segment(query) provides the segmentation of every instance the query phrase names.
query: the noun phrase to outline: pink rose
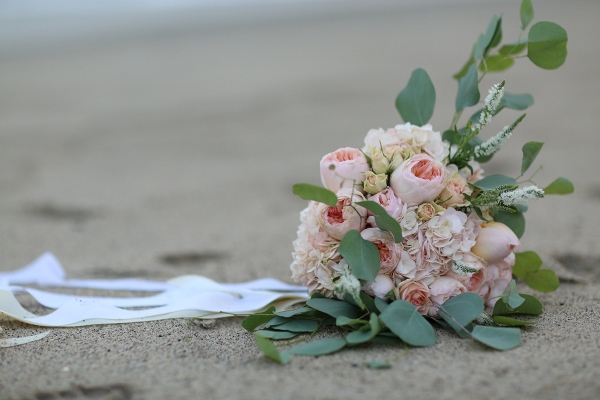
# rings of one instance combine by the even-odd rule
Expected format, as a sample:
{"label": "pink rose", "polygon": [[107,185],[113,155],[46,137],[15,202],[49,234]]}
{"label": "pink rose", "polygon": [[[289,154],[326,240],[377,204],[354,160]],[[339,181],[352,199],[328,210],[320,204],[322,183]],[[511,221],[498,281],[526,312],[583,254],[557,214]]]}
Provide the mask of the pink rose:
{"label": "pink rose", "polygon": [[359,192],[350,188],[342,188],[337,193],[338,201],[336,206],[332,207],[320,202],[316,211],[316,216],[318,224],[334,239],[341,240],[348,231],[353,230],[361,231],[365,227],[366,223],[367,210],[360,206],[352,205],[354,203],[366,200],[364,196]]}
{"label": "pink rose", "polygon": [[471,252],[482,258],[489,263],[493,263],[504,259],[518,247],[520,243],[513,231],[504,224],[499,222],[488,222],[483,225],[481,230],[477,236],[475,245],[472,247]]}
{"label": "pink rose", "polygon": [[390,178],[390,186],[398,198],[405,203],[412,204],[418,204],[431,201],[435,199],[445,187],[445,169],[443,165],[428,155],[424,154],[418,154],[403,162],[392,174]]}
{"label": "pink rose", "polygon": [[373,195],[368,197],[368,199],[377,203],[383,207],[389,215],[393,216],[396,212],[400,206],[400,204],[397,198],[391,189],[389,187]]}
{"label": "pink rose", "polygon": [[512,253],[504,259],[489,265],[486,270],[486,278],[482,286],[479,288],[478,293],[485,301],[486,307],[493,307],[504,291],[512,279],[512,268],[515,263],[515,258],[514,253]]}
{"label": "pink rose", "polygon": [[377,228],[366,228],[361,233],[362,238],[375,244],[379,251],[380,257],[380,269],[379,273],[382,274],[389,273],[395,270],[401,258],[402,246],[395,243],[393,235],[386,231],[382,231]]}
{"label": "pink rose", "polygon": [[394,283],[390,277],[386,275],[380,274],[376,276],[374,281],[367,282],[361,289],[368,295],[383,298],[391,291],[394,289]]}
{"label": "pink rose", "polygon": [[464,194],[470,195],[472,193],[472,189],[468,185],[466,180],[456,172],[452,172],[450,178],[436,200],[439,203],[445,208],[450,207],[467,205],[468,203],[464,197]]}
{"label": "pink rose", "polygon": [[400,284],[394,291],[396,299],[404,300],[414,305],[415,307],[420,308],[428,304],[430,292],[428,287],[423,282],[419,281],[414,281],[410,279],[400,282]]}
{"label": "pink rose", "polygon": [[320,167],[321,179],[323,186],[336,193],[341,187],[352,188],[352,184],[362,184],[365,178],[364,172],[370,171],[368,163],[364,155],[359,149],[351,148],[342,148],[324,156],[320,163]]}

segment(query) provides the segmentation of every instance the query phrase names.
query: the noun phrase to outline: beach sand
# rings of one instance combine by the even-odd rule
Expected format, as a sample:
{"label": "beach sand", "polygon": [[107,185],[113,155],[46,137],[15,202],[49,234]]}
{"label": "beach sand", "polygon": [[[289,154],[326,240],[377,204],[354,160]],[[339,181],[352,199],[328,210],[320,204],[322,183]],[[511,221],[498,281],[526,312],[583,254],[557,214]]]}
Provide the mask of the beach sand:
{"label": "beach sand", "polygon": [[[493,13],[503,14],[505,41],[516,39],[519,32],[519,0],[480,4],[469,2],[433,6],[385,4],[380,7],[326,7],[321,12],[283,13],[280,17],[212,23],[199,11],[132,18],[131,27],[111,34],[70,38],[68,43],[45,42],[21,47],[6,46],[0,55],[0,270],[9,271],[23,266],[45,251],[52,251],[61,260],[70,278],[110,278],[135,277],[159,280],[195,273],[223,282],[237,282],[271,276],[289,282],[290,253],[304,203],[290,192],[294,182],[319,183],[318,161],[326,153],[345,146],[360,147],[367,130],[401,123],[393,101],[418,66],[427,70],[437,89],[437,105],[431,124],[441,132],[451,124],[457,84],[450,76],[461,68],[478,34],[484,31]],[[546,143],[534,166],[544,165],[534,180],[542,187],[560,175],[573,180],[577,191],[571,196],[553,196],[530,205],[522,249],[539,251],[547,261],[560,260],[567,272],[586,279],[588,283],[564,281],[555,293],[538,294],[546,313],[522,331],[523,345],[509,352],[494,351],[439,329],[437,346],[426,348],[360,346],[326,357],[296,357],[285,367],[265,359],[236,317],[204,326],[181,319],[133,324],[55,329],[45,339],[18,347],[0,349],[0,399],[180,399],[361,399],[365,398],[472,399],[596,399],[600,392],[600,251],[598,247],[600,219],[598,100],[600,81],[599,1],[535,1],[536,20],[559,22],[569,33],[569,58],[557,71],[545,71],[520,58],[510,72],[486,75],[482,88],[506,78],[508,93],[532,93],[537,101],[504,149],[485,167],[488,172],[518,176],[523,143],[534,140]],[[18,337],[46,331],[14,322],[2,321],[6,337]],[[505,110],[482,135],[489,137],[520,114]],[[391,359],[392,370],[369,370],[364,362]],[[30,298],[20,297],[33,311],[42,311]],[[332,329],[316,337],[336,334]]]}

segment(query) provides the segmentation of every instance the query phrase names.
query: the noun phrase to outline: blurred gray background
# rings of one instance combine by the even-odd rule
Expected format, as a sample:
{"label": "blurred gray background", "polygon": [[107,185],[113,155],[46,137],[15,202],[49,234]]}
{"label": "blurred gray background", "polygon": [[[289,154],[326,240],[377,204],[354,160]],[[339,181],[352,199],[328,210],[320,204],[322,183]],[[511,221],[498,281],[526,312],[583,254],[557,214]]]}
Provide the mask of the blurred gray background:
{"label": "blurred gray background", "polygon": [[[520,24],[518,0],[302,1],[40,1],[0,1],[0,271],[18,269],[46,250],[56,254],[72,278],[137,277],[162,280],[191,272],[229,283],[268,276],[289,281],[290,252],[304,202],[291,194],[291,186],[299,182],[319,183],[318,161],[324,154],[342,146],[360,147],[369,128],[388,128],[402,122],[394,106],[395,97],[418,66],[427,70],[438,92],[433,128],[443,132],[452,120],[457,84],[450,76],[462,67],[479,33],[483,32],[493,14],[503,14],[504,43],[517,39]],[[83,385],[100,385],[128,381],[130,395],[139,398],[185,388],[179,397],[195,394],[235,397],[279,397],[251,384],[258,374],[274,373],[271,383],[288,385],[281,396],[299,398],[293,386],[313,382],[305,398],[336,398],[341,393],[331,383],[338,374],[353,382],[343,394],[354,399],[362,386],[350,366],[373,353],[347,351],[326,361],[303,359],[282,370],[261,359],[250,337],[233,321],[221,322],[208,344],[202,331],[194,333],[192,357],[185,360],[156,342],[157,332],[188,332],[185,320],[106,328],[106,339],[97,327],[55,331],[47,341],[2,351],[0,386],[9,398],[22,398]],[[600,253],[597,247],[600,197],[598,124],[600,1],[534,1],[535,21],[549,20],[561,24],[569,34],[568,60],[558,71],[543,71],[524,58],[507,72],[485,76],[481,91],[505,78],[507,92],[532,93],[536,102],[503,151],[484,167],[487,172],[518,176],[523,143],[534,140],[547,143],[533,166],[544,165],[534,180],[542,187],[561,175],[575,182],[575,195],[543,199],[530,207],[523,248],[574,262],[573,267],[592,279]],[[502,356],[460,343],[465,378],[470,382],[461,393],[459,383],[444,381],[434,390],[424,383],[417,385],[424,397],[450,398],[460,393],[479,394],[480,380],[495,382],[494,374],[469,366],[468,358],[486,356],[491,365],[503,365]],[[551,364],[562,357],[556,349],[522,389],[525,397],[543,397],[557,388],[546,389],[558,376]],[[587,356],[598,341],[575,352],[588,374],[562,386],[584,398],[598,380]],[[566,284],[556,294],[543,295],[551,315],[550,332],[557,326],[553,307],[582,291]],[[429,360],[453,356],[439,344],[434,350],[410,350],[421,359],[418,370],[431,375]],[[487,138],[518,117],[518,112],[507,110],[481,135]],[[114,345],[112,358],[96,349],[120,340],[136,342],[139,350]],[[511,353],[530,366],[535,349],[526,347]],[[96,364],[82,362],[76,343],[90,349]],[[51,368],[51,359],[61,365],[78,365],[77,371],[65,374]],[[506,377],[507,387],[519,386],[522,369]],[[545,348],[544,332],[532,330],[530,340]],[[565,331],[565,351],[580,332]],[[391,376],[384,372],[366,380],[371,386]],[[335,363],[329,381],[321,376],[328,362]],[[33,377],[30,383],[8,384],[24,374]],[[29,331],[24,326],[13,324],[15,337]],[[394,388],[377,385],[380,395],[390,395]],[[227,372],[238,378],[234,384],[223,385]],[[501,398],[505,386],[488,382]],[[597,305],[597,294],[580,301]],[[311,366],[313,372],[303,376],[302,366]],[[196,380],[201,371],[211,384]],[[457,345],[450,338],[447,349]]]}

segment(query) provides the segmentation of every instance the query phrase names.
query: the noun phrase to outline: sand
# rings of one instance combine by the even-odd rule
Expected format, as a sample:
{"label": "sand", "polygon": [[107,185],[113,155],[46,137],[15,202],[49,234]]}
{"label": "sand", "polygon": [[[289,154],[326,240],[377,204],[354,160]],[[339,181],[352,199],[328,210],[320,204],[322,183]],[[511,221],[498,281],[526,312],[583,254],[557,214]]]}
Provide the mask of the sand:
{"label": "sand", "polygon": [[[319,183],[318,162],[323,154],[344,146],[358,147],[369,128],[390,127],[400,122],[393,101],[414,68],[425,67],[435,84],[438,99],[432,125],[443,132],[451,122],[457,83],[449,77],[463,65],[472,44],[495,12],[504,14],[505,38],[516,39],[519,30],[518,1],[476,3],[455,1],[434,6],[421,4],[330,5],[310,9],[277,10],[278,17],[214,21],[207,13],[193,10],[137,16],[110,34],[92,34],[58,40],[25,41],[18,47],[3,44],[0,56],[0,271],[19,268],[47,250],[56,253],[72,279],[136,277],[162,280],[191,273],[230,283],[268,276],[289,281],[290,252],[303,202],[290,193],[296,182]],[[574,195],[550,197],[531,205],[522,248],[562,262],[566,279],[555,293],[539,294],[546,313],[522,333],[523,345],[509,352],[498,352],[438,330],[438,345],[425,349],[363,346],[325,357],[296,357],[285,367],[264,359],[237,317],[205,327],[183,320],[53,330],[43,341],[0,350],[0,399],[162,399],[167,398],[288,399],[360,399],[364,398],[475,399],[594,399],[600,392],[600,253],[598,249],[600,214],[598,107],[600,50],[597,1],[553,1],[535,2],[536,19],[559,22],[569,33],[569,58],[558,71],[542,71],[523,58],[507,73],[487,75],[485,87],[506,78],[508,92],[533,94],[537,102],[504,150],[487,165],[486,171],[518,175],[522,144],[533,140],[547,143],[536,161],[544,167],[533,179],[543,187],[559,175],[572,179],[576,188]],[[45,331],[18,323],[2,321],[6,337],[17,337]],[[502,112],[485,136],[512,122],[519,114]],[[391,370],[368,370],[363,362],[392,359]],[[21,297],[30,310],[42,311],[31,299]]]}

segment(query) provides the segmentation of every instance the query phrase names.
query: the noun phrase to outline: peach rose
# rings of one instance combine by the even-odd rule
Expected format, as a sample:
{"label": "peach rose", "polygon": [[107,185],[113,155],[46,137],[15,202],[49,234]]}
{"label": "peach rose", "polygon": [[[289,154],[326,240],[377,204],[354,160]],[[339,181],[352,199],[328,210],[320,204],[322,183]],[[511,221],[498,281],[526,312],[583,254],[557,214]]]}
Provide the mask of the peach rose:
{"label": "peach rose", "polygon": [[520,243],[517,237],[511,229],[504,224],[499,222],[490,222],[482,224],[482,228],[477,237],[475,245],[472,247],[471,252],[482,258],[489,263],[493,263],[504,259],[518,247]]}
{"label": "peach rose", "polygon": [[430,293],[429,288],[425,284],[420,281],[414,281],[410,279],[400,282],[400,285],[394,289],[394,292],[396,299],[404,300],[414,305],[415,307],[420,308],[424,306],[428,303]]}
{"label": "peach rose", "polygon": [[368,163],[364,155],[359,149],[351,148],[342,148],[324,156],[320,163],[320,167],[321,179],[323,186],[336,193],[341,187],[352,188],[352,184],[362,184],[365,178],[364,173],[370,170]]}
{"label": "peach rose", "polygon": [[424,154],[418,154],[403,162],[392,174],[390,178],[390,186],[398,198],[405,203],[412,204],[418,204],[431,201],[435,199],[445,187],[445,169],[443,165],[428,155]]}
{"label": "peach rose", "polygon": [[[445,276],[439,276],[429,287],[430,293],[430,297],[435,303],[442,304],[449,299],[467,291],[466,290],[465,286],[457,280],[453,278]],[[428,310],[428,315],[433,316],[437,314],[437,306],[435,306]]]}
{"label": "peach rose", "polygon": [[334,239],[341,240],[348,231],[353,230],[361,231],[365,227],[366,223],[367,210],[359,206],[350,206],[354,203],[366,200],[364,196],[356,190],[348,188],[342,188],[337,193],[338,201],[336,206],[332,207],[320,202],[316,211],[316,216],[318,224]]}
{"label": "peach rose", "polygon": [[470,203],[464,198],[464,194],[470,195],[472,191],[464,178],[456,172],[452,172],[450,178],[436,200],[439,203],[444,207],[466,206]]}

